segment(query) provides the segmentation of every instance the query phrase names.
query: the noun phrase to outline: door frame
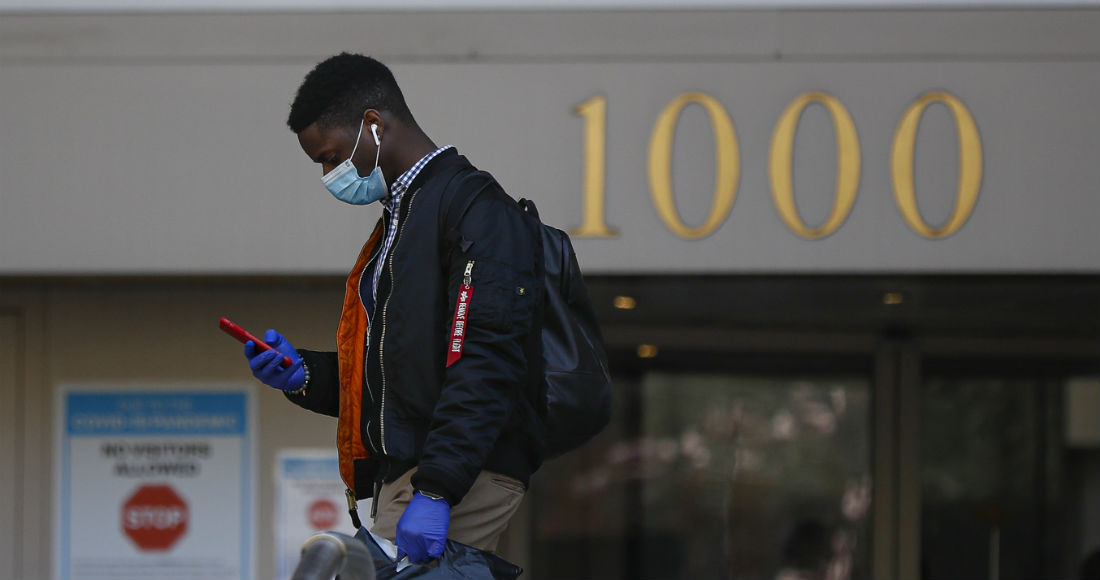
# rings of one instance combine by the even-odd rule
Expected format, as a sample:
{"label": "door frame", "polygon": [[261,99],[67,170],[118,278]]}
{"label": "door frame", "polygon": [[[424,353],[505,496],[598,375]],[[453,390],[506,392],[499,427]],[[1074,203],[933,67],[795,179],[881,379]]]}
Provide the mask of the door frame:
{"label": "door frame", "polygon": [[45,291],[34,285],[27,287],[0,287],[0,317],[9,320],[11,345],[0,345],[7,352],[0,355],[6,357],[15,383],[0,386],[0,405],[10,405],[10,423],[0,426],[4,439],[13,442],[9,450],[1,451],[0,460],[12,470],[2,477],[11,477],[0,483],[0,504],[14,501],[14,505],[1,505],[0,510],[13,516],[0,534],[0,542],[7,544],[0,553],[0,576],[18,578],[51,578],[53,512],[51,500],[53,496],[52,393],[47,380]]}
{"label": "door frame", "polygon": [[659,337],[660,349],[690,349],[713,354],[726,353],[818,357],[822,356],[865,357],[872,361],[871,471],[873,475],[871,574],[876,578],[920,579],[921,575],[921,513],[920,408],[923,373],[927,361],[946,358],[1015,361],[1031,359],[1074,368],[1093,360],[1099,367],[1096,339],[1080,338],[949,336],[909,336],[902,333],[770,331],[646,325],[608,325],[603,330],[607,350],[622,353],[632,351],[648,337]]}

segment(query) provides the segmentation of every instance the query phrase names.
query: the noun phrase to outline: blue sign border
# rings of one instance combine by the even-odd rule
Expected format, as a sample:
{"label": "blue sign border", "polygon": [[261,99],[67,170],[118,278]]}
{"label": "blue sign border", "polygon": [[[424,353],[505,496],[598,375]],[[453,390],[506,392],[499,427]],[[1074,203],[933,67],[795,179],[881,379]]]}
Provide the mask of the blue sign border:
{"label": "blue sign border", "polygon": [[244,579],[253,578],[254,547],[252,543],[253,466],[252,433],[252,399],[248,390],[180,389],[158,391],[67,389],[63,391],[60,451],[60,498],[58,578],[71,578],[70,548],[71,512],[71,442],[74,437],[135,436],[173,437],[178,436],[236,436],[242,439],[241,514],[241,533],[240,576]]}

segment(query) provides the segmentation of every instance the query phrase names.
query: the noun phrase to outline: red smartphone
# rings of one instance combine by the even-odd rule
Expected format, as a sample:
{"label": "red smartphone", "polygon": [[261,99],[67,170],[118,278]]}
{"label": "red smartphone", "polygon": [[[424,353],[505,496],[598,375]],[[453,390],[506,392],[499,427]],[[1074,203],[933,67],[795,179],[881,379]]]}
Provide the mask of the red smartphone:
{"label": "red smartphone", "polygon": [[[228,334],[242,343],[245,343],[250,340],[254,342],[258,351],[271,350],[271,347],[263,341],[257,338],[241,327],[223,316],[219,322],[219,327]],[[285,356],[279,367],[287,368],[293,364],[292,358]]]}

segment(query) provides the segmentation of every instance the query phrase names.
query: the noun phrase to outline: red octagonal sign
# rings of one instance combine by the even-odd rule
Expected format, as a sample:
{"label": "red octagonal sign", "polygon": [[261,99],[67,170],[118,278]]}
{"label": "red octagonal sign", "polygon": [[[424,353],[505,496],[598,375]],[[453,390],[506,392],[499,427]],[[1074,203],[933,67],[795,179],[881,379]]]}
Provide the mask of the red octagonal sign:
{"label": "red octagonal sign", "polygon": [[339,515],[339,508],[330,500],[322,498],[315,501],[308,507],[308,519],[311,526],[316,530],[323,530],[332,528],[338,523]]}
{"label": "red octagonal sign", "polygon": [[142,551],[165,551],[171,549],[186,532],[188,527],[189,511],[187,503],[171,486],[164,484],[146,484],[137,489],[123,504],[121,515],[123,531]]}

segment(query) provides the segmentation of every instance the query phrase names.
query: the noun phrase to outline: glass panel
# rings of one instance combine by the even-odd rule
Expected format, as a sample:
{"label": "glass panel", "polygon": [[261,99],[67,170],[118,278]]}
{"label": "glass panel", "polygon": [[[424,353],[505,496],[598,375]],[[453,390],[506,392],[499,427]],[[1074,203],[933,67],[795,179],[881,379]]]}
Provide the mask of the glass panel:
{"label": "glass panel", "polygon": [[861,578],[870,576],[870,384],[862,377],[806,379],[734,375],[650,373],[636,381],[616,383],[616,410],[610,430],[580,451],[546,463],[531,489],[534,518],[533,578],[791,578],[819,572],[829,578]]}
{"label": "glass panel", "polygon": [[1089,467],[1100,461],[1100,452],[1095,448],[1071,448],[1066,439],[1065,385],[1063,380],[1046,378],[983,378],[929,377],[923,386],[921,416],[922,507],[921,522],[922,571],[925,578],[1001,578],[1074,577],[1088,539],[1100,526],[1100,513],[1089,505]]}
{"label": "glass panel", "polygon": [[634,454],[641,460],[642,575],[655,578],[726,577],[730,578],[809,577],[845,578],[869,575],[868,545],[870,490],[869,385],[865,378],[801,379],[721,375],[649,374],[642,381],[644,412],[642,439],[622,445],[621,454]]}
{"label": "glass panel", "polygon": [[1100,376],[1074,378],[1066,382],[1064,390],[1064,406],[1066,421],[1064,433],[1067,452],[1064,456],[1066,475],[1065,493],[1067,500],[1064,508],[1066,532],[1062,559],[1071,567],[1067,571],[1079,578],[1100,579]]}
{"label": "glass panel", "polygon": [[595,578],[630,578],[625,545],[631,476],[609,462],[610,449],[617,442],[629,438],[637,407],[636,382],[618,377],[613,382],[613,413],[610,425],[596,438],[577,450],[546,462],[534,476],[527,500],[532,513],[532,570],[523,577],[576,579]]}

